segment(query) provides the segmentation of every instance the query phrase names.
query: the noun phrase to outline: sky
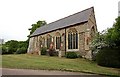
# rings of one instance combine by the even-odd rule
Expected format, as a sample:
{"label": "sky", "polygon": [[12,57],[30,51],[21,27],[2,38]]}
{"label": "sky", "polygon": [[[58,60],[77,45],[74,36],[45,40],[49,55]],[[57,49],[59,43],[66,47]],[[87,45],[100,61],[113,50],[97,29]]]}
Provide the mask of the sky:
{"label": "sky", "polygon": [[101,31],[106,29],[112,27],[113,23],[115,22],[115,18],[117,18],[118,14],[118,4],[119,0],[0,0],[0,38],[6,40],[4,41],[13,40],[23,41],[27,40],[27,35],[29,35],[29,30],[27,29],[32,27],[30,26],[35,23],[39,20],[44,20],[48,23],[52,22],[70,15],[81,11],[83,10],[91,7],[94,6],[95,15],[96,19],[96,23],[97,25],[98,31]]}

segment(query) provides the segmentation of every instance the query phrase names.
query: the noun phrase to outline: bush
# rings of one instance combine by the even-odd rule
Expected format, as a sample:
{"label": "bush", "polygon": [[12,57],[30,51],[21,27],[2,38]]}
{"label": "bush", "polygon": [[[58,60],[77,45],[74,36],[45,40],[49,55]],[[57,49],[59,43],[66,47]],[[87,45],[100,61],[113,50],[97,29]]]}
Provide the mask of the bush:
{"label": "bush", "polygon": [[54,56],[54,54],[55,50],[53,49],[49,49],[49,51],[48,52],[50,56]]}
{"label": "bush", "polygon": [[17,50],[14,48],[9,46],[8,49],[7,55],[8,54],[12,54]]}
{"label": "bush", "polygon": [[22,48],[18,48],[16,52],[16,54],[25,54],[27,51],[28,50],[24,47],[20,47]]}
{"label": "bush", "polygon": [[3,45],[2,48],[2,54],[13,54],[13,48],[12,47],[8,47],[5,45]]}
{"label": "bush", "polygon": [[77,58],[77,54],[74,52],[67,52],[66,54],[66,58],[71,58],[72,59]]}
{"label": "bush", "polygon": [[98,52],[96,59],[97,63],[97,64],[102,66],[111,67],[120,68],[120,48],[104,48],[102,49]]}
{"label": "bush", "polygon": [[58,56],[58,52],[60,51],[55,51],[54,49],[54,56]]}
{"label": "bush", "polygon": [[19,42],[15,40],[9,40],[11,41],[7,41],[5,44],[8,48],[9,55],[10,54],[16,52],[18,48]]}
{"label": "bush", "polygon": [[96,51],[92,51],[92,61],[96,61],[96,58],[97,54],[99,51],[97,48]]}
{"label": "bush", "polygon": [[77,54],[77,58],[81,58],[83,57],[79,54]]}
{"label": "bush", "polygon": [[2,47],[2,54],[7,54],[7,50],[6,46],[2,46],[1,49]]}
{"label": "bush", "polygon": [[46,47],[42,47],[41,50],[41,55],[46,55],[47,51]]}

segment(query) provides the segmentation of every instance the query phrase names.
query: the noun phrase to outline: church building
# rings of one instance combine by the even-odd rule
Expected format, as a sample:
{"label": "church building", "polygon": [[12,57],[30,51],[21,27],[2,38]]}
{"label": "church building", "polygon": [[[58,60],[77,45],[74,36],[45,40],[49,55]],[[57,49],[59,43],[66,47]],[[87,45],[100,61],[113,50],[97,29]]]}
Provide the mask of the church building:
{"label": "church building", "polygon": [[45,25],[41,27],[36,29],[30,36],[29,44],[27,53],[39,53],[37,54],[41,55],[41,51],[40,51],[42,47],[46,47],[48,51],[51,45],[52,45],[56,52],[58,52],[58,56],[60,57],[65,56],[66,53],[69,52],[75,52],[85,58],[86,58],[90,59],[92,55],[91,53],[92,53],[90,49],[90,44],[97,31],[96,19],[95,18],[94,7],[91,7],[82,11],[66,17],[53,22]]}

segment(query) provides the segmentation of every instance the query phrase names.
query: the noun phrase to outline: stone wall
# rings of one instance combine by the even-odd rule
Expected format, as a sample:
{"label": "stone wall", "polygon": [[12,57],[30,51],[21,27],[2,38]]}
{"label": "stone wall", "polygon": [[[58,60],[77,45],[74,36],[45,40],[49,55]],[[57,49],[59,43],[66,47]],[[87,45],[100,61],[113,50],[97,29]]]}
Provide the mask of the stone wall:
{"label": "stone wall", "polygon": [[[55,50],[59,52],[60,51],[61,51],[61,55],[64,56],[65,54],[65,45],[66,47],[66,52],[73,51],[78,52],[76,53],[80,52],[78,53],[84,57],[86,56],[86,54],[89,56],[91,55],[87,54],[88,51],[90,51],[89,47],[89,43],[88,45],[86,40],[89,38],[90,38],[90,27],[87,27],[94,24],[92,24],[90,22],[89,26],[88,23],[83,23],[85,24],[81,24],[66,28],[66,34],[65,33],[65,29],[58,30],[44,34],[34,37],[31,37],[29,43],[28,53],[35,52],[39,53],[40,56],[41,51],[40,53],[40,48],[43,46],[47,47],[46,42],[47,42],[46,38],[47,40],[47,35],[50,35],[52,38],[53,46]],[[68,31],[73,29],[76,30],[78,34],[78,49],[68,49]],[[59,32],[59,36],[60,34],[62,41],[61,39],[62,44],[62,48],[60,49],[56,49],[56,37],[58,34]],[[45,45],[42,45],[43,43],[43,37],[45,41],[44,44]],[[65,38],[65,34],[66,35],[66,39]],[[66,42],[65,44],[65,39],[66,41]]]}
{"label": "stone wall", "polygon": [[[97,31],[96,23],[94,13],[94,11],[92,11],[90,16],[88,22],[81,24],[76,25],[66,28],[58,30],[57,30],[47,33],[39,35],[40,36],[31,37],[29,42],[28,53],[32,53],[37,52],[40,56],[41,51],[40,50],[42,46],[47,47],[46,41],[47,43],[47,37],[50,36],[52,37],[53,47],[55,50],[59,52],[60,51],[61,51],[59,56],[64,56],[65,54],[65,49],[66,51],[66,52],[73,51],[77,52],[78,53],[83,57],[87,58],[91,58],[91,51],[89,47],[92,40],[91,41],[92,37],[92,34],[94,37],[94,35]],[[78,49],[68,49],[68,32],[71,30],[76,31],[78,34]],[[61,36],[62,47],[60,49],[56,49],[56,36]],[[66,34],[66,39],[65,37]]]}
{"label": "stone wall", "polygon": [[[40,49],[43,45],[42,41],[43,43],[43,37],[45,39],[44,46],[45,47],[47,47],[47,43],[46,45],[47,39],[47,37],[49,34],[52,38],[53,46],[54,47],[56,51],[59,51],[59,49],[56,50],[56,38],[55,38],[57,35],[58,32],[62,38],[62,40],[63,46],[62,51],[65,51],[65,45],[64,47],[65,43],[65,39],[64,41],[65,37],[64,39],[65,33],[65,29],[61,29],[63,30],[58,30],[48,33],[40,35],[39,36],[31,37],[29,42],[28,53],[32,53],[36,52],[40,53]],[[40,55],[40,54],[39,53],[39,55]]]}

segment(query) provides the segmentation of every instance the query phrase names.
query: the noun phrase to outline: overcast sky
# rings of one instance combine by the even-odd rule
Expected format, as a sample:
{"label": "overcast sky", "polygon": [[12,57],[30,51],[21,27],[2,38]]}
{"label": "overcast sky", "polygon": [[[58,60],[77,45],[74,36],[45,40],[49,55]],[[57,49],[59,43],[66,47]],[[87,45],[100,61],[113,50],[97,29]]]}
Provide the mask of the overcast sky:
{"label": "overcast sky", "polygon": [[118,1],[120,0],[0,0],[0,38],[2,38],[6,40],[4,41],[11,40],[15,40],[22,41],[27,40],[27,36],[29,33],[28,28],[31,28],[31,24],[33,24],[37,22],[39,20],[44,20],[48,23],[52,22],[61,18],[65,17],[83,10],[88,8],[94,6],[95,14],[97,25],[98,31],[101,31],[107,29],[107,28],[112,26],[114,22],[118,15]]}

